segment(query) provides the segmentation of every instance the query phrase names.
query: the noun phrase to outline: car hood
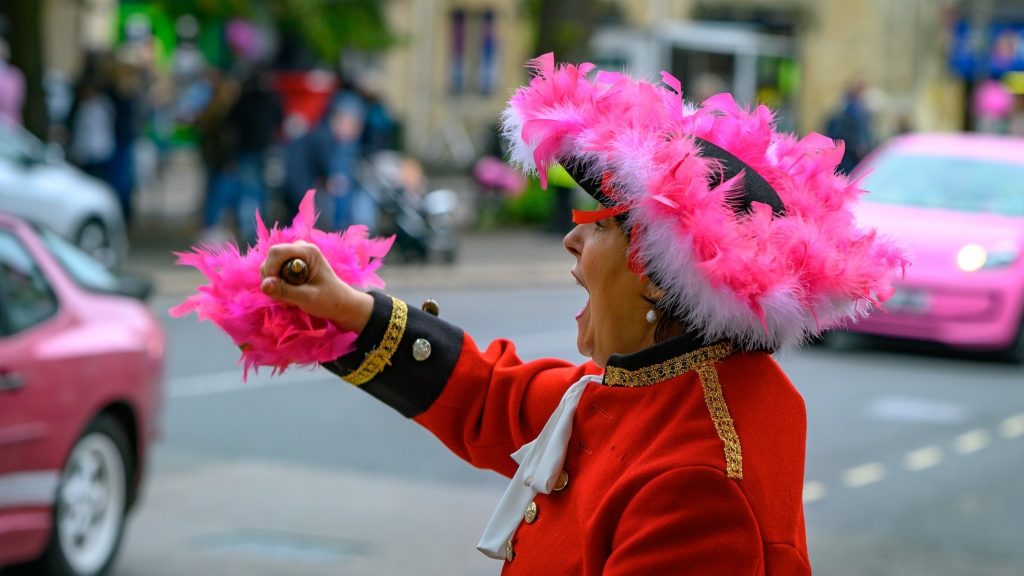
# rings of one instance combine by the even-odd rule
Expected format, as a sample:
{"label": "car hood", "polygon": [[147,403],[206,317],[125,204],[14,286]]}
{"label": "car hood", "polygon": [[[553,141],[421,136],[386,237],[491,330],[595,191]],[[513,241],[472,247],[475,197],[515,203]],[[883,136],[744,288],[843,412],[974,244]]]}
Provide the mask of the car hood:
{"label": "car hood", "polygon": [[864,202],[858,206],[856,213],[859,225],[875,228],[881,233],[897,241],[909,250],[915,266],[922,266],[956,269],[956,255],[960,249],[969,244],[978,244],[991,251],[1012,248],[1024,252],[1024,217],[1014,217]]}

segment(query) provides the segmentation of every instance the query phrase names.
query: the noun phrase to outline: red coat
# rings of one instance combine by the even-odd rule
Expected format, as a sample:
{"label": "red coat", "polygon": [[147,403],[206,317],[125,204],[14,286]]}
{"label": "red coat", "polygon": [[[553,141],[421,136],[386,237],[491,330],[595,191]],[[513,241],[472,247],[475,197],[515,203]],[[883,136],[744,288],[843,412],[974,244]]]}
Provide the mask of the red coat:
{"label": "red coat", "polygon": [[[727,344],[703,348],[682,337],[631,355],[610,358],[603,382],[587,385],[576,412],[564,467],[568,480],[564,489],[536,496],[531,522],[522,522],[511,539],[511,561],[506,561],[502,574],[665,575],[810,575],[802,507],[802,490],[806,424],[803,400],[772,358],[762,352],[732,352]],[[343,375],[358,374],[366,351],[381,347],[381,332],[400,321],[406,324],[388,363],[362,386],[429,429],[454,452],[472,464],[511,476],[517,468],[509,454],[536,437],[568,387],[584,375],[602,372],[592,363],[575,366],[560,360],[520,361],[510,342],[498,340],[481,352],[470,337],[437,319],[413,309],[402,319],[388,299],[377,294],[373,321],[359,342],[360,351],[327,367]],[[429,341],[429,355],[421,359],[425,346],[416,340]]]}

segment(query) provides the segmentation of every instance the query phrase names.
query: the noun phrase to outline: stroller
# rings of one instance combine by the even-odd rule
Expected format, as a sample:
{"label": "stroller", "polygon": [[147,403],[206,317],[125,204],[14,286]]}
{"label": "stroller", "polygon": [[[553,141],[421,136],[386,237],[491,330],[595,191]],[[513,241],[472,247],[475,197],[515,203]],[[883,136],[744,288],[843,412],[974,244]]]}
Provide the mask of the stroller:
{"label": "stroller", "polygon": [[450,190],[434,190],[427,192],[427,182],[420,165],[416,160],[392,151],[380,151],[367,158],[362,168],[362,183],[365,190],[378,209],[377,233],[396,236],[394,250],[403,261],[425,263],[438,260],[446,264],[453,264],[457,257],[459,239],[455,214],[458,202],[458,195]]}

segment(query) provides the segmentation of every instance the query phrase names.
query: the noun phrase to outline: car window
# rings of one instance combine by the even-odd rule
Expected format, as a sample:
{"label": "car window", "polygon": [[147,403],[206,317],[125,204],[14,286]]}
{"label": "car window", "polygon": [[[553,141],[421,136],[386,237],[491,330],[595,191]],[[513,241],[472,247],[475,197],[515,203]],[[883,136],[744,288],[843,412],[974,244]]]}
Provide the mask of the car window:
{"label": "car window", "polygon": [[4,335],[18,333],[40,323],[57,313],[57,299],[42,273],[26,248],[11,232],[0,230],[0,331]]}
{"label": "car window", "polygon": [[120,282],[116,276],[100,263],[52,231],[41,226],[36,226],[35,229],[50,252],[72,279],[80,286],[88,290],[106,293],[117,293]]}
{"label": "car window", "polygon": [[1012,216],[1024,216],[1024,187],[1019,183],[1024,182],[1024,165],[979,158],[965,158],[897,152],[880,157],[863,181],[862,186],[868,193],[863,199],[870,202]]}

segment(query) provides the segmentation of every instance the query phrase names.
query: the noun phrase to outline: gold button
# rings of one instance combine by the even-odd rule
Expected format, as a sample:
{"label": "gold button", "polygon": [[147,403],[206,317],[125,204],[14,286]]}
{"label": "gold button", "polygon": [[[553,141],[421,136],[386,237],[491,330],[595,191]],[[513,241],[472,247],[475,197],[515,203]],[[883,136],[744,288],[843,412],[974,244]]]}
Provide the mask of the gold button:
{"label": "gold button", "polygon": [[515,553],[512,546],[511,540],[507,540],[505,546],[505,557],[506,561],[511,562],[515,557]]}
{"label": "gold button", "polygon": [[560,491],[566,488],[569,478],[568,473],[564,470],[560,472],[560,473],[553,488],[554,491]]}
{"label": "gold button", "polygon": [[424,311],[434,316],[439,316],[439,306],[438,302],[432,299],[427,299],[422,302],[421,309]]}
{"label": "gold button", "polygon": [[531,524],[536,521],[538,513],[538,508],[535,502],[531,501],[527,507],[524,514],[524,520],[527,524]]}
{"label": "gold button", "polygon": [[429,358],[431,354],[431,345],[427,339],[419,338],[413,342],[412,351],[414,359],[421,362]]}

